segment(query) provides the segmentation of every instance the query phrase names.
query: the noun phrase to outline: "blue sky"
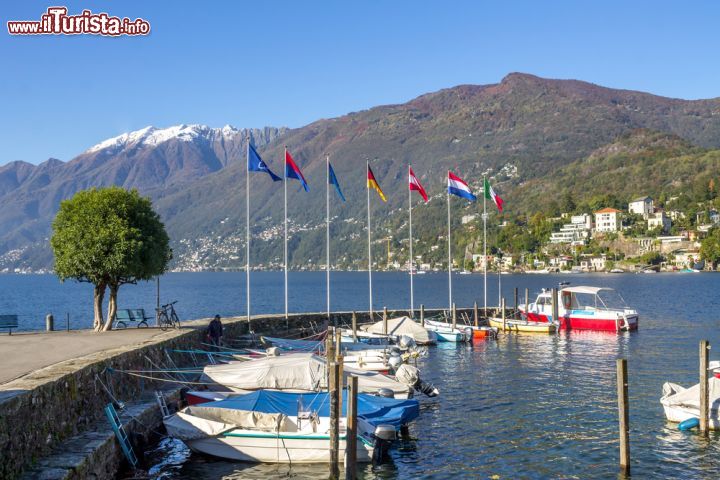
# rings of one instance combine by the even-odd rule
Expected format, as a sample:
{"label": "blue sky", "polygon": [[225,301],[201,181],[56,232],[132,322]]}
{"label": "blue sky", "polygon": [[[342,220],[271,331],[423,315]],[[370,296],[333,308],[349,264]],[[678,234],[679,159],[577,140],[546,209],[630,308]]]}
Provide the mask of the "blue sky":
{"label": "blue sky", "polygon": [[[149,125],[163,127],[183,123],[200,123],[218,127],[229,123],[237,127],[287,126],[298,127],[320,118],[332,117],[382,104],[404,102],[420,94],[463,83],[482,84],[499,82],[508,72],[519,71],[551,78],[575,78],[611,87],[640,90],[666,96],[690,99],[720,97],[720,38],[717,34],[720,1],[617,1],[350,1],[318,2],[308,1],[246,2],[44,2],[26,1],[3,5],[0,44],[0,165],[16,159],[37,163],[52,157],[68,160],[101,140]],[[152,33],[148,37],[44,36],[8,36],[6,20],[38,20],[48,6],[66,4],[73,15],[85,8],[131,19],[142,17],[151,23]]]}

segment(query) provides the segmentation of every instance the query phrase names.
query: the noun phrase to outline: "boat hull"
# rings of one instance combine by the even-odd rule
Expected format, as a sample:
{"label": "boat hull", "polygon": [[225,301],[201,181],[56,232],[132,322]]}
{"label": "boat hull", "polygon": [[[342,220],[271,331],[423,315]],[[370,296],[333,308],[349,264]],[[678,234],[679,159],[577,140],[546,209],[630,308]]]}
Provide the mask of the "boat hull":
{"label": "boat hull", "polygon": [[[220,436],[193,440],[184,440],[189,448],[196,452],[235,461],[258,463],[330,463],[330,445],[329,436],[320,434],[319,435],[283,434],[277,435],[269,433],[243,431],[239,432],[234,430]],[[371,462],[374,448],[373,446],[358,438],[357,445],[357,461],[365,463]],[[340,437],[338,458],[340,462],[344,461],[346,445],[344,436]]]}
{"label": "boat hull", "polygon": [[[560,316],[559,321],[561,330],[582,330],[609,331],[614,332],[628,330],[633,331],[638,329],[639,323],[638,315],[632,315],[621,319],[615,318],[605,318],[593,316],[587,316],[572,314]],[[528,320],[536,322],[548,322],[550,316],[540,313],[535,313],[531,312],[526,314]]]}
{"label": "boat hull", "polygon": [[510,319],[503,320],[499,318],[489,318],[488,321],[491,326],[497,328],[502,331],[507,331],[523,333],[531,333],[550,334],[555,333],[557,328],[555,324],[544,322],[526,321],[522,320]]}

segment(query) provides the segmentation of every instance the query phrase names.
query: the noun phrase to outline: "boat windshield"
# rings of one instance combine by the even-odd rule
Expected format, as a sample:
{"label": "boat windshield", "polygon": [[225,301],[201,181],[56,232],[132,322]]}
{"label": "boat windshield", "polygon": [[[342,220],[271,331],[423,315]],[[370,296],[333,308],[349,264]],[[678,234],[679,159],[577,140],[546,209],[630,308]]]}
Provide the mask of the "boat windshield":
{"label": "boat windshield", "polygon": [[625,309],[628,307],[620,294],[614,290],[608,290],[600,290],[597,294],[585,293],[573,293],[572,309],[576,309]]}

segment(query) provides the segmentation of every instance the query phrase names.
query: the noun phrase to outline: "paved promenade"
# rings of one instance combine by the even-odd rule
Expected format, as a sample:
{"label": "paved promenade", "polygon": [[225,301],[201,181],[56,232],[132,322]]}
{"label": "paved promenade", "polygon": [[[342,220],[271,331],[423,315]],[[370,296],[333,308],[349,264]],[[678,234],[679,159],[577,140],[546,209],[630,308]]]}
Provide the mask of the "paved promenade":
{"label": "paved promenade", "polygon": [[169,334],[156,328],[131,328],[122,330],[99,333],[89,330],[81,330],[66,332],[20,333],[10,335],[0,335],[0,386],[24,375],[64,361],[98,352],[151,342]]}

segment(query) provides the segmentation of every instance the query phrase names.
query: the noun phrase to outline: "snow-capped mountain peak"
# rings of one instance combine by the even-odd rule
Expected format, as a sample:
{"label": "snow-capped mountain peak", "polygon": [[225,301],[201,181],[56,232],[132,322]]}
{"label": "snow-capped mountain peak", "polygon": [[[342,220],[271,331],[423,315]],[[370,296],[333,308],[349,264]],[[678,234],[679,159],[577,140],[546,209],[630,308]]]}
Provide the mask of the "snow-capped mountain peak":
{"label": "snow-capped mountain peak", "polygon": [[218,134],[224,136],[232,136],[237,134],[241,131],[234,127],[227,125],[220,129],[216,128],[211,128],[205,125],[193,124],[190,125],[183,124],[161,129],[151,126],[135,131],[123,134],[106,140],[88,149],[85,153],[93,153],[102,150],[115,150],[133,145],[134,146],[156,146],[172,139],[176,139],[182,141],[191,142],[200,137],[211,139]]}

